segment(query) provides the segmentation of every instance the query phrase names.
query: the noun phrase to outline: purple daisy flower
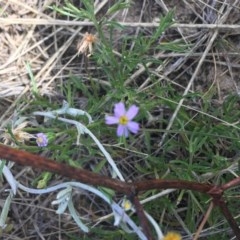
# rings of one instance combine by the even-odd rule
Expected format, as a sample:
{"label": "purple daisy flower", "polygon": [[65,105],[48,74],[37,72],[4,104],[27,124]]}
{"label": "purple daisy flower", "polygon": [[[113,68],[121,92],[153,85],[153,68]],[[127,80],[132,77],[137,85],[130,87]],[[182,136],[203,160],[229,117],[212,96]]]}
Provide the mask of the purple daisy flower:
{"label": "purple daisy flower", "polygon": [[37,134],[36,135],[36,142],[39,147],[46,147],[48,143],[48,141],[47,136],[43,133],[39,133]]}
{"label": "purple daisy flower", "polygon": [[135,134],[139,131],[139,123],[132,121],[132,120],[137,114],[139,110],[139,108],[135,105],[130,106],[130,107],[126,112],[124,103],[120,102],[120,103],[115,104],[114,111],[114,116],[106,116],[105,119],[106,124],[110,125],[114,124],[118,124],[117,132],[117,136],[121,136],[128,137],[129,133],[129,131]]}

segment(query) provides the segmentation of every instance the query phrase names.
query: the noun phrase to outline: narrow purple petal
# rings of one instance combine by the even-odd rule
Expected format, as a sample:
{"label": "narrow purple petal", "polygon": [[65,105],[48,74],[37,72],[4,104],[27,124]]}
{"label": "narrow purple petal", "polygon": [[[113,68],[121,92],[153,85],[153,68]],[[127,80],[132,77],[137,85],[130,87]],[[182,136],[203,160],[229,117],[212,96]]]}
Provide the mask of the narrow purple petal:
{"label": "narrow purple petal", "polygon": [[117,129],[117,136],[120,137],[121,136],[128,137],[128,130],[127,126],[123,125],[119,125]]}
{"label": "narrow purple petal", "polygon": [[126,112],[124,103],[120,102],[120,103],[115,104],[114,113],[115,116],[119,118],[120,117],[124,115],[125,115]]}
{"label": "narrow purple petal", "polygon": [[139,110],[139,109],[136,105],[132,105],[128,110],[126,114],[127,118],[130,120],[132,120],[137,114]]}
{"label": "narrow purple petal", "polygon": [[119,120],[120,119],[114,116],[106,116],[105,119],[105,123],[109,125],[114,124],[118,124]]}
{"label": "narrow purple petal", "polygon": [[135,134],[138,132],[140,127],[139,128],[139,123],[133,121],[129,121],[131,122],[128,122],[127,127],[129,131]]}

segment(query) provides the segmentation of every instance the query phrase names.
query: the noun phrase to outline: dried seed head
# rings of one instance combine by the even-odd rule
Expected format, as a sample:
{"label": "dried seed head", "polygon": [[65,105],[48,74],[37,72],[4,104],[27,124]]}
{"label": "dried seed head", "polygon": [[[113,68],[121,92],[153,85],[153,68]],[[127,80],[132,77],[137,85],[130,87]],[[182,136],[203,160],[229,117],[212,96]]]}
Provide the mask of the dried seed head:
{"label": "dried seed head", "polygon": [[11,128],[12,135],[9,133],[7,129],[5,129],[3,133],[0,136],[0,137],[5,145],[9,145],[7,144],[13,145],[14,143],[14,139],[13,141],[12,134],[18,142],[24,143],[26,141],[30,140],[30,138],[34,138],[34,135],[28,133],[24,131],[24,128],[30,123],[26,121],[25,121],[23,122],[17,126]]}
{"label": "dried seed head", "polygon": [[78,54],[84,54],[88,57],[90,57],[92,55],[93,49],[93,45],[97,40],[97,39],[96,35],[91,34],[87,32],[86,32],[83,38],[79,43],[77,47],[78,51]]}

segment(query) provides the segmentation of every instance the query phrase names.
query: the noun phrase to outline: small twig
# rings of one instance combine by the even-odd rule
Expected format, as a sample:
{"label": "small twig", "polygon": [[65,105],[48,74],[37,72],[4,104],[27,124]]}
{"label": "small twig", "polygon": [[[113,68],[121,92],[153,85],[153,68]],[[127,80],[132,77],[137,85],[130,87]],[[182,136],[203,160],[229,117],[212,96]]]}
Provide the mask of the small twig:
{"label": "small twig", "polygon": [[195,235],[194,236],[193,240],[197,240],[207,220],[208,219],[211,212],[214,206],[212,202],[211,202],[205,215],[200,225],[197,230]]}
{"label": "small twig", "polygon": [[129,196],[132,192],[132,187],[124,182],[116,179],[112,179],[111,177],[104,176],[85,170],[77,168],[71,167],[65,164],[59,163],[55,161],[36,155],[23,151],[17,150],[1,144],[0,147],[0,159],[4,159],[6,160],[13,161],[20,164],[33,167],[37,169],[53,172],[69,178],[77,180],[82,183],[86,183],[95,186],[104,186],[125,194]]}
{"label": "small twig", "polygon": [[146,236],[147,236],[148,240],[152,240],[154,239],[151,232],[148,222],[147,218],[144,212],[143,207],[140,202],[137,196],[135,195],[132,200],[136,210],[137,216],[138,214],[138,219],[140,220],[140,224],[142,228],[142,230]]}
{"label": "small twig", "polygon": [[140,217],[141,223],[149,237],[149,239],[152,239],[145,216],[141,205],[136,195],[137,192],[150,190],[153,189],[185,189],[205,193],[213,198],[213,203],[220,208],[222,212],[236,236],[240,240],[240,230],[222,197],[224,190],[228,189],[235,186],[240,185],[240,177],[237,178],[222,186],[217,186],[209,184],[180,180],[166,180],[158,179],[137,181],[129,183],[98,174],[93,172],[68,166],[68,165],[56,162],[52,160],[36,155],[0,144],[0,159],[3,159],[11,161],[27,166],[31,166],[41,170],[44,170],[56,173],[81,182],[95,186],[103,186],[114,190],[119,193],[123,193],[129,196],[134,196],[133,201]]}
{"label": "small twig", "polygon": [[185,189],[199,192],[207,194],[213,188],[215,188],[215,185],[207,184],[203,183],[199,183],[182,180],[173,180],[157,179],[154,179],[150,180],[140,181],[134,182],[132,183],[134,187],[133,188],[137,192],[150,190],[155,189],[173,189],[171,188],[178,189]]}
{"label": "small twig", "polygon": [[239,177],[237,178],[236,178],[225,184],[221,186],[221,189],[224,191],[228,189],[233,187],[238,186],[240,185],[240,177]]}
{"label": "small twig", "polygon": [[[210,194],[212,196],[213,200],[212,200],[214,205],[218,206],[225,217],[229,224],[236,236],[238,240],[240,240],[240,230],[237,223],[236,222],[228,208],[222,196],[223,196],[223,189],[226,184],[221,187],[216,186],[209,191],[208,194]],[[237,183],[235,182],[239,182],[240,178],[240,177],[239,177],[235,179],[239,181],[230,181],[235,184]],[[231,184],[229,185],[228,183],[228,189],[231,185]],[[236,186],[234,185],[233,185],[231,186]]]}
{"label": "small twig", "polygon": [[224,200],[222,199],[218,200],[220,199],[214,199],[215,206],[216,204],[220,209],[224,216],[227,220],[234,233],[236,237],[236,239],[240,240],[240,230],[238,225],[233,217],[226,204]]}
{"label": "small twig", "polygon": [[201,183],[197,183],[189,181],[181,180],[168,180],[156,179],[139,181],[128,183],[109,177],[97,174],[90,171],[77,168],[71,167],[65,164],[61,163],[24,151],[19,150],[0,144],[0,159],[3,159],[11,161],[27,166],[30,166],[42,170],[53,172],[72,179],[79,180],[80,182],[90,184],[94,186],[101,186],[105,187],[110,188],[120,193],[123,193],[127,195],[133,195],[137,192],[149,190],[154,189],[168,189],[172,188],[179,189],[184,189],[196,191],[208,194],[212,196],[211,189],[217,188],[221,193],[222,191],[220,188],[210,184]]}

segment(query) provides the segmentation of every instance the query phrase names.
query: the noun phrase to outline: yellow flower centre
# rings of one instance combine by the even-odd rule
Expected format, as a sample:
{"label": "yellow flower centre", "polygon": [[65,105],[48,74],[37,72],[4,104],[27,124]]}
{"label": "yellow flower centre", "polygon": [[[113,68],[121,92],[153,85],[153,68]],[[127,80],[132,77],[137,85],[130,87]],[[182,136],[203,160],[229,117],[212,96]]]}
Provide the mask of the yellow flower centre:
{"label": "yellow flower centre", "polygon": [[43,143],[44,141],[42,137],[38,137],[37,140],[39,143]]}
{"label": "yellow flower centre", "polygon": [[124,115],[119,118],[119,123],[122,125],[127,125],[128,121],[129,121],[127,117]]}
{"label": "yellow flower centre", "polygon": [[181,235],[175,232],[168,232],[166,236],[164,236],[163,240],[181,240],[182,239]]}
{"label": "yellow flower centre", "polygon": [[132,205],[130,201],[126,199],[124,199],[122,203],[122,207],[124,208],[124,210],[128,211],[127,210],[131,209]]}

